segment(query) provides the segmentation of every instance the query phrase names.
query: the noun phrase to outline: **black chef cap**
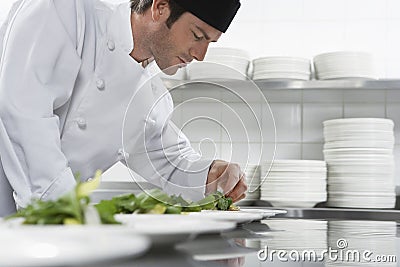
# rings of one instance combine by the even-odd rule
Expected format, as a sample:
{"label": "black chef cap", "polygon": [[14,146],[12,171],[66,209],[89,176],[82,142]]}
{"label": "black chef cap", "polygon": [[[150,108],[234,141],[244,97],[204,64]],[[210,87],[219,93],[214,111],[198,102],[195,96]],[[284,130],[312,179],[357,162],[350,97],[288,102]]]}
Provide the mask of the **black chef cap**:
{"label": "black chef cap", "polygon": [[240,4],[239,0],[173,0],[180,6],[197,17],[220,31],[225,33],[237,12],[241,4]]}

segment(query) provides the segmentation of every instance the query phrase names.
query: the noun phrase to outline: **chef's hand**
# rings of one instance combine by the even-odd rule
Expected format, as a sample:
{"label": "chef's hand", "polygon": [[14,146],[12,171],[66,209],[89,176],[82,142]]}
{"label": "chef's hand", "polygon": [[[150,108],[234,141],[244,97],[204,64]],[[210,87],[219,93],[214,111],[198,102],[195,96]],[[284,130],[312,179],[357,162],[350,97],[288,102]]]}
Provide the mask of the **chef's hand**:
{"label": "chef's hand", "polygon": [[245,182],[245,175],[241,170],[239,165],[235,163],[230,163],[225,161],[219,160],[215,160],[212,164],[208,173],[206,189],[206,194],[214,192],[221,188],[226,197],[232,197],[233,202],[236,202],[242,199],[246,196],[245,193],[247,190],[247,186]]}

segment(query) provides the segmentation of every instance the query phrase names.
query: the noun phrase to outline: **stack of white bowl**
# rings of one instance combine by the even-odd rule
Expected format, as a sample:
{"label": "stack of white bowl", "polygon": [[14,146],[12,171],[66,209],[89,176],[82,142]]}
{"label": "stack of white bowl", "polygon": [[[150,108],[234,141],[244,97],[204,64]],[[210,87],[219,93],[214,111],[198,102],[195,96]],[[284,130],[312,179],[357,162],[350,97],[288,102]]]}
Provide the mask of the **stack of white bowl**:
{"label": "stack of white bowl", "polygon": [[[378,263],[364,258],[366,256],[373,260],[379,255],[396,255],[396,222],[386,221],[330,221],[328,225],[328,241],[329,247],[343,253],[339,253],[336,255],[342,255],[342,258],[332,259],[327,258],[326,266],[396,266],[395,262],[382,262]],[[373,254],[364,254],[365,251],[369,251]],[[348,253],[352,251],[356,253],[355,255]]]}
{"label": "stack of white bowl", "polygon": [[210,48],[207,53],[204,62],[194,62],[188,65],[188,77],[190,80],[213,79],[226,79],[247,80],[247,72],[249,67],[250,61],[249,54],[245,51],[240,49],[232,48]]}
{"label": "stack of white bowl", "polygon": [[326,201],[327,194],[326,189],[326,175],[327,171],[325,161],[303,160],[276,160],[271,163],[269,162],[262,166],[262,173],[261,178],[262,182],[261,191],[261,200],[267,201],[276,207],[302,207],[307,208],[315,206],[317,203]]}
{"label": "stack of white bowl", "polygon": [[378,79],[377,71],[374,60],[372,55],[368,53],[362,52],[338,51],[340,52],[334,52],[321,54],[314,57],[314,66],[316,74],[316,78],[320,80],[337,79],[360,78],[369,79]]}
{"label": "stack of white bowl", "polygon": [[286,79],[305,80],[309,80],[311,75],[311,64],[309,59],[300,58],[296,57],[278,57],[264,57],[253,60],[253,80],[266,79]]}
{"label": "stack of white bowl", "polygon": [[334,207],[365,208],[393,208],[395,204],[394,163],[393,150],[394,144],[393,121],[386,119],[358,118],[353,118],[349,119],[340,119],[324,121],[324,136],[325,140],[324,149],[324,156],[328,166],[328,205]]}
{"label": "stack of white bowl", "polygon": [[301,256],[304,250],[312,250],[318,255],[327,248],[327,221],[296,219],[287,220],[275,219],[271,219],[265,222],[270,228],[271,230],[268,234],[268,239],[261,240],[261,248],[268,247],[269,251],[274,250],[282,250],[288,252],[293,250],[299,252]]}

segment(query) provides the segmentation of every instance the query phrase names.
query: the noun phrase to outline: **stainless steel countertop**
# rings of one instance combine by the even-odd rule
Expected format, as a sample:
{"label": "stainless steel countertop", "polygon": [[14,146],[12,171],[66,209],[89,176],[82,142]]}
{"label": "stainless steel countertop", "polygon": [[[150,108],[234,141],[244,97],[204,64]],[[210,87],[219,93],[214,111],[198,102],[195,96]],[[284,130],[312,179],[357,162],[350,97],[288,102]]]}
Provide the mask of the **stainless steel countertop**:
{"label": "stainless steel countertop", "polygon": [[[202,235],[192,240],[180,244],[153,248],[143,256],[135,259],[128,259],[92,265],[98,267],[114,266],[118,267],[139,266],[147,267],[172,266],[176,267],[199,266],[244,266],[248,267],[261,266],[350,266],[343,263],[337,262],[333,263],[328,258],[325,262],[305,261],[298,261],[280,262],[276,257],[272,263],[270,259],[263,261],[259,260],[257,252],[268,247],[269,251],[274,250],[284,250],[288,253],[295,250],[301,253],[305,250],[312,250],[318,253],[325,249],[337,249],[338,242],[343,239],[348,246],[343,249],[343,251],[358,249],[360,251],[369,250],[373,253],[372,257],[379,255],[388,256],[396,256],[400,261],[400,237],[397,222],[389,219],[398,219],[400,212],[391,210],[387,211],[328,209],[288,209],[287,218],[273,218],[240,226],[234,230],[217,235]],[[351,262],[351,266],[362,266],[365,264]],[[387,263],[382,266],[397,266],[396,263]],[[303,218],[311,217],[314,219],[296,219],[290,217]],[[330,217],[330,219],[321,219],[321,217]],[[363,218],[375,220],[359,220]],[[383,221],[379,219],[387,219]]]}

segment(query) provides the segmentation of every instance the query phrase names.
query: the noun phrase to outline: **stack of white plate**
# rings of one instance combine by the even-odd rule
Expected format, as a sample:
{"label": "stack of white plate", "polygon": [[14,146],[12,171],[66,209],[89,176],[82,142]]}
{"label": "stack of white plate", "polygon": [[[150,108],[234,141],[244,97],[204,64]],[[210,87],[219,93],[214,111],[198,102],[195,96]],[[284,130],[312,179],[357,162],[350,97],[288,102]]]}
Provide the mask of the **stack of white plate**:
{"label": "stack of white plate", "polygon": [[317,255],[321,253],[321,251],[325,250],[327,246],[327,230],[328,226],[326,221],[295,219],[287,220],[273,219],[264,222],[271,228],[271,232],[268,232],[268,239],[261,240],[261,248],[268,247],[269,251],[274,250],[282,250],[288,252],[293,250],[298,252],[301,254],[305,250],[310,250],[315,251]]}
{"label": "stack of white plate", "polygon": [[252,165],[248,164],[244,169],[244,170],[246,177],[246,182],[248,187],[248,191],[246,193],[246,197],[243,199],[246,200],[255,201],[260,199],[260,186],[261,166],[259,165]]}
{"label": "stack of white plate", "polygon": [[261,200],[270,202],[273,206],[282,207],[311,207],[320,202],[326,201],[327,194],[326,189],[326,165],[324,161],[304,160],[275,160],[272,164],[269,162],[262,166],[262,173],[261,178],[262,182],[261,191]]}
{"label": "stack of white plate", "polygon": [[[342,253],[337,253],[343,257],[335,260],[327,258],[326,266],[396,266],[396,262],[382,262],[378,263],[364,258],[363,256],[369,256],[370,260],[375,260],[378,255],[383,256],[396,255],[396,222],[372,221],[345,221],[330,221],[328,225],[328,241],[329,247]],[[364,254],[365,251],[373,252],[370,254]],[[355,257],[350,251],[355,253]],[[360,260],[357,259],[359,255]],[[352,261],[354,257],[356,260]]]}
{"label": "stack of white plate", "polygon": [[250,61],[248,53],[244,50],[232,48],[210,48],[207,53],[204,62],[194,62],[188,65],[188,77],[190,80],[213,79],[226,79],[247,80],[247,72],[249,65]]}
{"label": "stack of white plate", "polygon": [[363,78],[364,79],[377,79],[378,76],[376,67],[374,63],[373,57],[370,53],[360,52],[341,51],[335,52],[321,54],[314,57],[314,66],[316,74],[317,79],[323,80],[334,79]]}
{"label": "stack of white plate", "polygon": [[310,60],[302,58],[292,57],[264,57],[253,60],[253,80],[264,79],[288,79],[305,80],[309,80],[311,75],[311,67]]}
{"label": "stack of white plate", "polygon": [[386,119],[358,118],[353,118],[349,119],[340,119],[324,121],[324,136],[325,140],[324,149],[324,156],[328,166],[328,205],[334,207],[369,208],[393,208],[395,204],[394,163],[393,150],[394,144],[393,121]]}

